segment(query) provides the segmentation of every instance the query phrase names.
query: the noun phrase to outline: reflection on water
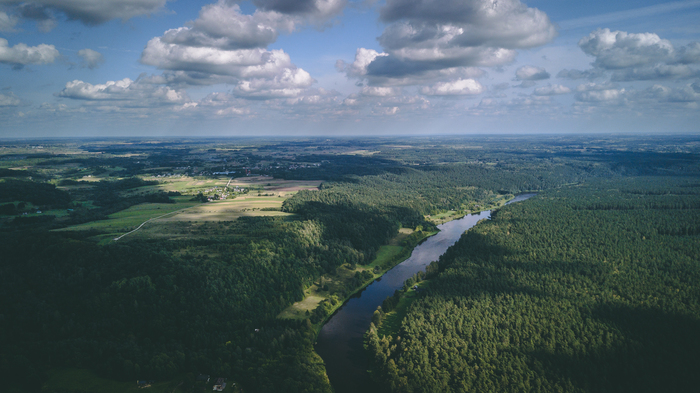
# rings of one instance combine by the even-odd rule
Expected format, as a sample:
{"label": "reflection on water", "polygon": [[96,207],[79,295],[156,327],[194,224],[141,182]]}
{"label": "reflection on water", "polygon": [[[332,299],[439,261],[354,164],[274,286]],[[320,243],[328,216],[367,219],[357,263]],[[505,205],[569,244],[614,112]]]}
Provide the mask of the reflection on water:
{"label": "reflection on water", "polygon": [[[419,271],[424,271],[427,265],[436,260],[452,245],[457,241],[466,230],[472,227],[480,220],[490,218],[490,210],[470,215],[438,226],[441,231],[416,247],[409,258],[389,271],[350,300],[337,311],[322,328],[315,349],[325,362],[327,373],[336,393],[353,392],[371,393],[376,390],[371,381],[367,372],[368,365],[363,345],[363,335],[369,327],[373,313],[382,302],[396,290],[402,287],[405,281]],[[521,194],[508,203],[515,203],[529,198],[537,194]]]}

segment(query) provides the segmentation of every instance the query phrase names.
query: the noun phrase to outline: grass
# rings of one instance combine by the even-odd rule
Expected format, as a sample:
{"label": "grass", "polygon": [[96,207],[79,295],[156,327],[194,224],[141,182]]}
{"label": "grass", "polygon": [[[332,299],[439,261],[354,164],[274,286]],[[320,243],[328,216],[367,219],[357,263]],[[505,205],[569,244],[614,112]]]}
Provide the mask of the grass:
{"label": "grass", "polygon": [[318,306],[320,302],[326,298],[326,297],[318,295],[311,295],[318,289],[315,285],[305,291],[306,297],[302,301],[294,303],[292,306],[288,307],[279,314],[277,318],[286,319],[305,319],[307,316],[305,311],[311,312]]}
{"label": "grass", "polygon": [[[400,332],[401,323],[405,317],[412,303],[416,300],[418,295],[415,291],[411,289],[402,295],[394,310],[386,314],[378,330],[378,336],[388,336],[390,335],[395,337]],[[429,285],[429,281],[423,281],[416,284],[421,290],[425,290]]]}
{"label": "grass", "polygon": [[155,178],[145,177],[144,180],[157,180],[161,183],[156,186],[150,186],[157,190],[168,191],[176,191],[185,194],[195,194],[202,190],[214,187],[225,187],[229,179],[224,177],[213,179],[204,179],[206,180],[191,178],[193,177],[181,176],[183,177],[161,178]]}
{"label": "grass", "polygon": [[[361,286],[346,294],[345,299],[337,303],[328,314],[326,319],[345,303],[349,298],[385,273],[390,269],[409,257],[414,247],[421,241],[438,232],[423,232],[421,237],[413,244],[401,246],[402,241],[415,232],[409,228],[401,228],[396,236],[386,245],[380,247],[374,260],[369,265],[358,265],[353,269],[346,264],[338,267],[333,275],[326,275],[322,277],[322,281],[314,284],[304,292],[305,296],[304,300],[295,303],[284,310],[276,317],[286,319],[307,319],[306,311],[312,312],[320,302],[347,288],[346,283],[354,277],[355,273],[367,270],[373,273],[373,277],[365,282]],[[320,327],[326,322],[324,320],[314,326],[317,332],[320,332]],[[328,291],[319,288],[321,283],[328,286]]]}
{"label": "grass", "polygon": [[284,198],[268,196],[239,196],[234,199],[230,199],[202,204],[199,204],[175,215],[156,220],[160,222],[185,221],[230,221],[242,216],[287,216],[292,214],[279,211],[275,211],[259,210],[265,208],[281,208]]}
{"label": "grass", "polygon": [[148,388],[138,388],[136,381],[128,382],[115,381],[99,377],[91,371],[83,369],[57,369],[49,371],[49,379],[42,387],[42,392],[47,393],[59,392],[82,393],[126,393],[137,392],[160,393],[185,393],[176,387],[180,381],[170,381],[156,382]]}
{"label": "grass", "polygon": [[480,204],[478,208],[472,210],[468,209],[460,211],[450,210],[441,212],[437,214],[424,216],[427,220],[437,225],[443,224],[446,222],[461,218],[466,214],[470,214],[487,210],[491,210],[502,206],[514,196],[500,195],[496,195]]}
{"label": "grass", "polygon": [[383,245],[377,252],[376,257],[368,267],[373,268],[376,266],[382,267],[390,263],[401,254],[404,250],[404,246],[392,245]]}
{"label": "grass", "polygon": [[[94,238],[100,243],[105,243],[136,228],[146,221],[153,219],[152,223],[212,221],[231,221],[243,216],[288,216],[292,214],[280,211],[283,201],[301,189],[317,189],[322,181],[294,181],[275,179],[268,177],[247,177],[232,180],[229,187],[237,186],[248,189],[256,187],[255,191],[229,199],[204,203],[190,201],[191,196],[187,195],[172,197],[177,203],[171,204],[145,203],[130,207],[122,211],[109,215],[108,219],[89,222],[61,229],[62,230],[96,230],[103,233]],[[195,194],[201,190],[211,189],[213,187],[225,187],[231,178],[207,179],[199,179],[185,177],[175,180],[165,180],[161,184],[141,187],[128,191],[132,193],[147,191],[177,191]],[[258,192],[268,194],[257,196]],[[170,213],[167,217],[159,217]],[[63,210],[62,215],[68,214]],[[261,210],[266,208],[271,210]]]}
{"label": "grass", "polygon": [[450,211],[441,212],[441,213],[430,216],[430,220],[434,223],[441,224],[454,219],[461,217],[457,215],[457,212],[453,210],[448,210]]}
{"label": "grass", "polygon": [[172,204],[160,203],[145,203],[133,206],[108,216],[108,219],[95,221],[68,227],[60,230],[96,230],[109,232],[111,234],[122,234],[136,228],[145,221],[165,214],[171,213],[194,206],[199,204],[199,202],[190,202],[188,197],[176,197],[177,203]]}

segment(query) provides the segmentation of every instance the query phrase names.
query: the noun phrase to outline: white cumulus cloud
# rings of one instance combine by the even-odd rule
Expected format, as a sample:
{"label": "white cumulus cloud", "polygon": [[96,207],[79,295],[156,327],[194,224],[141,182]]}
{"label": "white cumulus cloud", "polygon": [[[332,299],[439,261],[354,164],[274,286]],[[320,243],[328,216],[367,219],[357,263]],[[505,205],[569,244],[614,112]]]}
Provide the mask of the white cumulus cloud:
{"label": "white cumulus cloud", "polygon": [[117,81],[109,81],[103,84],[91,84],[83,81],[77,80],[66,83],[65,88],[55,95],[61,97],[89,101],[120,101],[123,103],[114,105],[141,107],[147,107],[165,105],[173,105],[182,104],[191,101],[185,92],[176,90],[166,86],[160,86],[139,80],[133,81],[128,78]]}
{"label": "white cumulus cloud", "polygon": [[566,94],[571,93],[571,89],[567,87],[562,85],[555,84],[553,85],[549,85],[541,87],[535,89],[534,94],[537,96],[549,96]]}
{"label": "white cumulus cloud", "polygon": [[285,31],[292,31],[295,26],[295,18],[272,12],[256,10],[252,15],[243,14],[238,4],[230,4],[224,1],[220,1],[216,3],[204,6],[199,13],[199,17],[187,26],[166,31],[161,40],[166,43],[194,47],[210,47],[228,50],[256,48],[265,46],[276,41],[280,30]]}
{"label": "white cumulus cloud", "polygon": [[180,28],[168,30],[163,36],[150,39],[141,55],[141,63],[154,66],[166,71],[161,77],[159,83],[186,85],[210,85],[224,83],[236,85],[233,92],[240,96],[255,99],[261,99],[291,97],[299,94],[316,81],[307,72],[295,66],[287,53],[280,49],[269,50],[265,47],[276,40],[280,31],[292,32],[299,23],[304,23],[305,14],[286,14],[269,4],[270,9],[259,9],[249,15],[243,13],[237,4],[222,0],[203,7],[197,19]]}
{"label": "white cumulus cloud", "polygon": [[654,80],[691,78],[700,75],[700,71],[697,66],[700,62],[700,42],[692,42],[687,45],[676,48],[669,40],[663,39],[654,33],[630,33],[622,31],[612,31],[608,29],[598,29],[581,39],[578,45],[586,54],[595,57],[594,70],[578,72],[582,75],[586,73],[593,75],[606,71],[612,72],[611,78],[615,81]]}
{"label": "white cumulus cloud", "polygon": [[465,80],[474,79],[484,73],[479,67],[492,67],[513,63],[517,54],[516,49],[533,48],[550,42],[557,34],[557,29],[544,12],[527,6],[518,0],[388,0],[380,10],[380,18],[389,24],[378,40],[384,52],[361,48],[357,50],[354,62],[349,64],[339,60],[336,67],[350,78],[355,78],[374,86],[403,86],[418,85],[420,90],[428,95],[467,95],[480,90],[474,86],[467,87]]}
{"label": "white cumulus cloud", "polygon": [[0,63],[4,63],[14,65],[43,64],[53,63],[59,56],[59,51],[52,45],[42,44],[35,46],[27,46],[26,44],[20,43],[10,47],[8,42],[5,38],[0,38]]}
{"label": "white cumulus cloud", "polygon": [[576,100],[584,102],[595,103],[605,102],[610,103],[622,103],[628,93],[627,89],[619,88],[613,84],[603,84],[590,83],[577,86],[575,96]]}
{"label": "white cumulus cloud", "polygon": [[580,40],[578,45],[586,54],[596,57],[594,66],[606,69],[620,69],[629,67],[645,65],[672,60],[674,53],[674,48],[670,41],[662,39],[657,34],[649,33],[633,34],[621,31],[611,31],[607,29],[600,29],[594,31]]}
{"label": "white cumulus cloud", "polygon": [[302,93],[303,89],[310,87],[315,81],[308,72],[298,68],[286,68],[272,78],[258,78],[250,80],[243,80],[239,82],[234,91],[237,95],[252,98],[271,98],[294,97]]}
{"label": "white cumulus cloud", "polygon": [[384,87],[366,86],[362,88],[362,95],[366,96],[377,97],[384,97],[395,96],[400,93],[399,89],[390,87]]}
{"label": "white cumulus cloud", "polygon": [[536,81],[540,80],[549,79],[550,75],[544,68],[540,67],[526,65],[519,67],[516,71],[516,79],[523,81]]}
{"label": "white cumulus cloud", "polygon": [[458,80],[446,82],[440,82],[430,86],[425,86],[421,89],[421,93],[425,95],[440,96],[465,95],[472,95],[481,94],[485,89],[479,82],[473,79],[458,79]]}

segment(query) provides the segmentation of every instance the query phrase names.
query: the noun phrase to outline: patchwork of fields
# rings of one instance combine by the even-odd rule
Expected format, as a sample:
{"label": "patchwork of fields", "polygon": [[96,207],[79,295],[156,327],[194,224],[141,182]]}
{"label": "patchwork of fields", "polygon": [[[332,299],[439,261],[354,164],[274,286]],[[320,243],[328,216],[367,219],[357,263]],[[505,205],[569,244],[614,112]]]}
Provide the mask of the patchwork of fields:
{"label": "patchwork of fields", "polygon": [[[257,177],[225,178],[201,180],[189,177],[180,177],[175,180],[166,180],[156,185],[151,185],[128,190],[127,194],[151,193],[160,191],[167,192],[178,192],[185,195],[170,197],[176,203],[143,203],[109,215],[108,219],[94,221],[59,229],[63,231],[80,230],[93,230],[104,232],[96,238],[102,241],[109,241],[136,229],[147,221],[144,230],[151,224],[174,222],[231,221],[243,216],[287,216],[292,214],[281,212],[282,202],[300,190],[316,190],[322,181],[300,181],[276,179],[270,177],[256,176]],[[192,196],[201,193],[205,194],[219,191],[219,196],[227,195],[226,199],[215,200],[205,203],[192,200]]]}

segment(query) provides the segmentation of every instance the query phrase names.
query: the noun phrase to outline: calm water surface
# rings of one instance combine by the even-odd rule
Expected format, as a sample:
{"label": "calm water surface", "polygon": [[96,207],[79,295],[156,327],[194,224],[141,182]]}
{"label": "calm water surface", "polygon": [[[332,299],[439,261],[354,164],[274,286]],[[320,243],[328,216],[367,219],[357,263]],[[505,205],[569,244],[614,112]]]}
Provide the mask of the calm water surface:
{"label": "calm water surface", "polygon": [[[369,378],[367,356],[363,347],[363,335],[369,327],[373,313],[382,302],[396,290],[402,287],[405,281],[419,271],[424,271],[427,265],[436,260],[452,245],[457,241],[466,230],[472,227],[480,220],[490,218],[490,211],[485,211],[439,225],[440,232],[431,237],[415,248],[409,258],[393,268],[348,301],[336,312],[322,328],[315,347],[317,353],[323,358],[330,381],[336,393],[366,393],[375,392],[376,388]],[[520,194],[508,203],[520,202],[537,194]]]}

